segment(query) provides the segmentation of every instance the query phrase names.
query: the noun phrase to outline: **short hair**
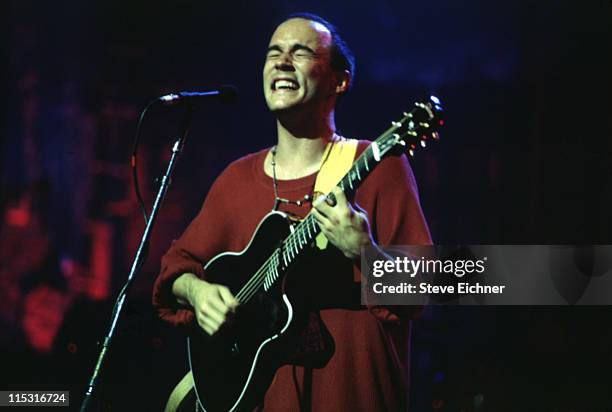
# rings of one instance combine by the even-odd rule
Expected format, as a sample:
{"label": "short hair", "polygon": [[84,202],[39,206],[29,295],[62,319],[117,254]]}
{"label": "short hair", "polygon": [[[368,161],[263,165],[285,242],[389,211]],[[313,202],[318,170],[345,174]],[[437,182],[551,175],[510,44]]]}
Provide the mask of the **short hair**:
{"label": "short hair", "polygon": [[341,72],[347,71],[351,74],[351,79],[348,86],[347,91],[351,89],[355,75],[355,57],[345,41],[343,40],[335,26],[326,20],[319,16],[311,13],[303,12],[299,12],[290,14],[280,22],[282,23],[291,19],[299,18],[319,23],[329,30],[332,40],[330,62],[331,66],[334,71]]}

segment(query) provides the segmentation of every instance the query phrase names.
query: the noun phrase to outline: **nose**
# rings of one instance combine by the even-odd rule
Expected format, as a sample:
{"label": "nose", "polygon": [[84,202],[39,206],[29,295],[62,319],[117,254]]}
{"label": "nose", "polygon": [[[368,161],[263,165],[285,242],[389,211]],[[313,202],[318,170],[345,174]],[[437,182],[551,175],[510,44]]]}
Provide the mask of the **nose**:
{"label": "nose", "polygon": [[275,63],[275,67],[277,70],[284,71],[295,71],[290,53],[282,53],[279,57]]}

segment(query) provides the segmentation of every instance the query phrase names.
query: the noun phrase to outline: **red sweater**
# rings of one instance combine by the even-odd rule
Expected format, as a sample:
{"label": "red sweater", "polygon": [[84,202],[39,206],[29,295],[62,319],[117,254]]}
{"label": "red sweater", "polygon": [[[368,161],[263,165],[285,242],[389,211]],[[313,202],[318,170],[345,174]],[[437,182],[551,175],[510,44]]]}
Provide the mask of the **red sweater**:
{"label": "red sweater", "polygon": [[[340,411],[406,410],[409,364],[410,308],[360,307],[358,284],[361,276],[358,265],[344,265],[351,274],[325,273],[328,289],[327,296],[321,298],[320,316],[334,339],[335,350],[330,360],[324,368],[313,370],[311,391],[312,409],[316,411]],[[216,180],[210,190],[201,210],[180,238],[174,242],[162,260],[161,272],[154,285],[153,303],[162,319],[177,325],[194,325],[193,311],[179,307],[171,291],[173,281],[184,272],[191,272],[205,279],[203,264],[219,253],[227,251],[241,251],[248,243],[258,223],[273,208],[274,198],[272,178],[264,173],[263,165],[268,149],[244,157],[230,164]],[[429,232],[419,204],[416,184],[406,156],[385,158],[356,192],[354,200],[367,213],[373,235],[378,245],[431,244]],[[265,396],[265,411],[284,411],[299,410],[298,392],[303,390],[303,371],[302,367],[284,366],[277,373]],[[299,179],[277,181],[279,197],[296,200],[311,192],[317,174],[313,174]],[[283,204],[285,210],[303,218],[311,208],[308,203],[301,206]],[[370,142],[360,141],[356,156],[360,155]],[[297,386],[292,374],[297,368]],[[347,290],[352,303],[347,304]]]}

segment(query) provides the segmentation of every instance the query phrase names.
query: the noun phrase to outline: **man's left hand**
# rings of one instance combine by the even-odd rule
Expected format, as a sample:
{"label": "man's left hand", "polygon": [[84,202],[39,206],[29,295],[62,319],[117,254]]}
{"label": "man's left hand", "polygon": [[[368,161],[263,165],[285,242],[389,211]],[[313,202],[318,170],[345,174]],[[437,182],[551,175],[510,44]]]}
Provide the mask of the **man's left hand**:
{"label": "man's left hand", "polygon": [[358,258],[361,254],[361,247],[369,246],[374,243],[372,237],[368,218],[366,212],[356,205],[351,205],[348,201],[344,193],[339,187],[335,187],[332,192],[335,198],[335,205],[332,197],[321,196],[313,202],[312,212],[317,222],[323,233],[331,243],[335,245],[347,258],[354,259]]}

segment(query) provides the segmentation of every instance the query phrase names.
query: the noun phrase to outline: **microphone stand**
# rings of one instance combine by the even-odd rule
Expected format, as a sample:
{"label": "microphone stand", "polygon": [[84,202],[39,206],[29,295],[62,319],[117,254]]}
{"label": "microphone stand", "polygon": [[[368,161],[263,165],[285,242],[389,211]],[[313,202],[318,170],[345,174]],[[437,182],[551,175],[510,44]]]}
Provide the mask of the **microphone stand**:
{"label": "microphone stand", "polygon": [[137,250],[126,282],[118,297],[113,311],[109,328],[107,333],[103,341],[101,349],[79,412],[86,412],[88,409],[108,352],[110,348],[111,343],[129,288],[134,278],[142,266],[146,258],[150,236],[154,223],[171,181],[171,176],[175,168],[177,159],[183,148],[185,140],[189,131],[193,112],[193,105],[187,105],[181,131],[172,148],[172,154],[165,173],[161,180],[158,192],[156,197]]}

